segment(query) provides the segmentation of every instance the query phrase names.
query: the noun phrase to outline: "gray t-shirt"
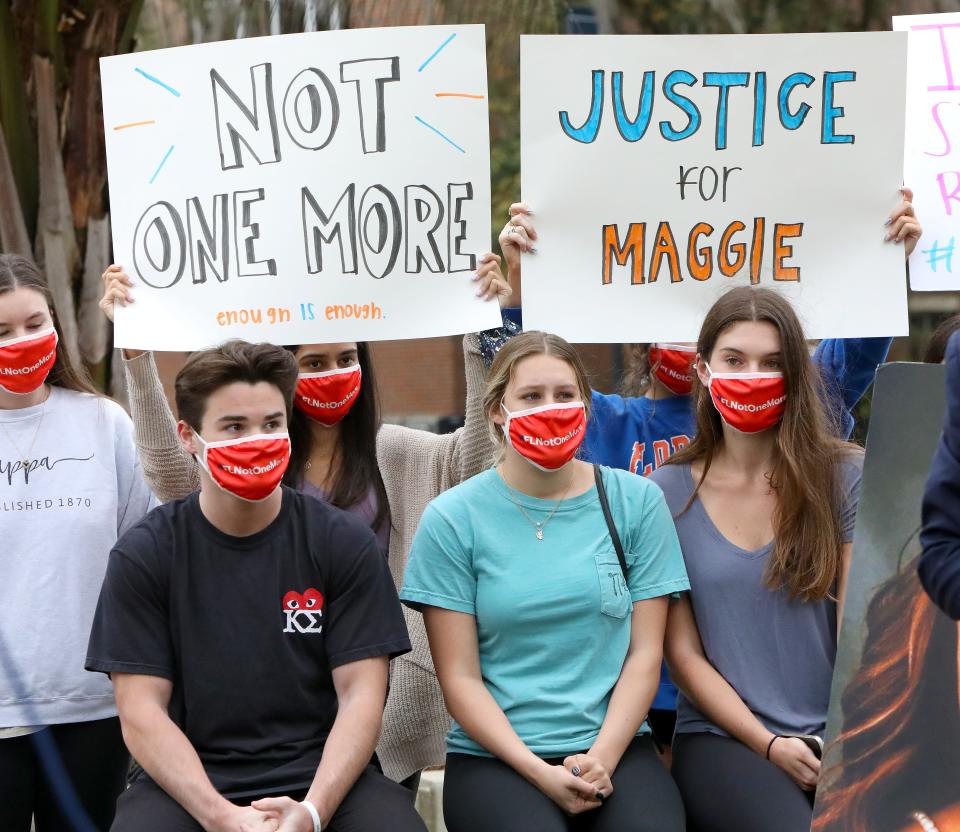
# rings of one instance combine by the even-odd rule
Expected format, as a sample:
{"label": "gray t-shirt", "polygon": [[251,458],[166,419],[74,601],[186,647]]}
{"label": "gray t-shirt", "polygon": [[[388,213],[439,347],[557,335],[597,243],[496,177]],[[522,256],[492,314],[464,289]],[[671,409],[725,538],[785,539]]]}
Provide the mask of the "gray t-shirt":
{"label": "gray t-shirt", "polygon": [[[764,572],[773,542],[753,552],[736,547],[719,532],[697,497],[687,511],[683,511],[695,486],[689,465],[667,464],[650,476],[662,489],[675,522],[691,586],[691,602],[706,656],[766,728],[775,734],[824,734],[836,651],[837,627],[836,603],[829,600],[813,602],[791,601],[786,591],[773,591],[764,584]],[[852,541],[861,481],[862,455],[852,454],[840,464],[843,501],[840,513],[843,542]],[[707,732],[724,735],[723,731],[702,715],[681,692],[678,703],[677,733]]]}

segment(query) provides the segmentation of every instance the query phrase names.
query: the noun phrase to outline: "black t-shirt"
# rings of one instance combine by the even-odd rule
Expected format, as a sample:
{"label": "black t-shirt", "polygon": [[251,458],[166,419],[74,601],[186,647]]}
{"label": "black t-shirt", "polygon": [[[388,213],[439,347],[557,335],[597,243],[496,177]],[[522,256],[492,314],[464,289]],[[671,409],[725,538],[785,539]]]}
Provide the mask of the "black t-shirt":
{"label": "black t-shirt", "polygon": [[228,798],[308,788],[311,784],[338,707],[331,671],[341,665],[369,657],[400,655],[411,648],[393,580],[372,532],[363,521],[318,500],[284,487],[280,514],[265,530],[241,539],[220,532],[201,514],[198,493],[155,509],[118,541],[111,554],[93,625],[86,664],[87,670],[160,676],[174,682],[169,712],[194,746],[214,786]]}

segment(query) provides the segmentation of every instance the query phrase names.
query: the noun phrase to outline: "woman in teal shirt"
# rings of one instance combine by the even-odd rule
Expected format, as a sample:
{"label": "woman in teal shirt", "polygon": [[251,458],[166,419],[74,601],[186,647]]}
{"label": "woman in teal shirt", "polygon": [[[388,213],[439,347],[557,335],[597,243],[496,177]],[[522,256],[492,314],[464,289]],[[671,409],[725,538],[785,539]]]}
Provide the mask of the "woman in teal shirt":
{"label": "woman in teal shirt", "polygon": [[589,414],[590,390],[582,364],[571,346],[556,336],[532,332],[511,339],[498,354],[489,375],[485,406],[493,436],[503,449],[501,464],[440,495],[427,507],[414,540],[400,598],[423,612],[435,665],[448,708],[456,721],[447,739],[444,813],[449,832],[526,831],[668,832],[684,829],[683,807],[675,785],[658,760],[644,719],[657,688],[669,596],[689,588],[676,533],[661,490],[648,480],[614,469],[598,468],[622,551],[625,574],[604,513],[592,466],[575,458]]}

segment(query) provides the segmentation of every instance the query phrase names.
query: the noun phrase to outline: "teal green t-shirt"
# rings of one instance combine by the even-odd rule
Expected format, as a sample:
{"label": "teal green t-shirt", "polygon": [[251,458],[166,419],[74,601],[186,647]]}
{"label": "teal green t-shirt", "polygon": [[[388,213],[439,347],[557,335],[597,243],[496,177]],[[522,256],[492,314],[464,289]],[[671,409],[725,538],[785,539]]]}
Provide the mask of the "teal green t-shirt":
{"label": "teal green t-shirt", "polygon": [[[510,497],[519,502],[534,521],[544,521],[556,504],[511,491],[493,468],[441,494],[427,506],[414,539],[400,597],[410,607],[435,606],[476,616],[480,664],[483,681],[528,749],[543,757],[561,756],[588,749],[597,737],[630,642],[632,602],[690,589],[673,521],[659,487],[647,479],[625,471],[602,468],[609,501],[629,566],[626,586],[595,489],[564,501],[546,525],[542,542]],[[491,756],[455,723],[446,740],[449,752]]]}

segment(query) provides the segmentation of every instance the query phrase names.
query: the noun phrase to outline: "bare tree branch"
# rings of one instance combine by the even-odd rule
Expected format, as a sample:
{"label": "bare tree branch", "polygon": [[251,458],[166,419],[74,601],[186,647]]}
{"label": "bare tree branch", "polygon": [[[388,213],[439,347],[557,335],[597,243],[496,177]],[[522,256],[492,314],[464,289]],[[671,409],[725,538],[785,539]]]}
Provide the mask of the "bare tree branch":
{"label": "bare tree branch", "polygon": [[65,178],[58,131],[58,120],[53,65],[48,59],[38,56],[34,56],[34,80],[36,88],[36,103],[38,134],[40,196],[36,245],[37,261],[45,266],[47,261],[45,246],[50,235],[57,235],[62,240],[60,249],[68,281],[77,261],[78,250],[71,209],[70,198]]}
{"label": "bare tree branch", "polygon": [[109,216],[88,220],[87,235],[78,321],[79,330],[78,343],[80,353],[87,363],[93,365],[99,363],[106,355],[110,336],[108,321],[99,306],[102,290],[101,275],[110,262],[110,242]]}

